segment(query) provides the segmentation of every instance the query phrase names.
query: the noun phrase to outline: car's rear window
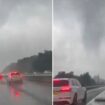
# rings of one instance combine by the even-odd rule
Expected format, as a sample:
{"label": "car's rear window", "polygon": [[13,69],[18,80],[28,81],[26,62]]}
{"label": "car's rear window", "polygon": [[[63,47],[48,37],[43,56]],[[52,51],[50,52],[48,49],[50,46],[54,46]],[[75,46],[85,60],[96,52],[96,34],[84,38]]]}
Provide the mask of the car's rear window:
{"label": "car's rear window", "polygon": [[11,76],[16,75],[20,75],[20,73],[11,73]]}
{"label": "car's rear window", "polygon": [[16,73],[16,75],[20,75],[20,73]]}
{"label": "car's rear window", "polygon": [[54,87],[59,87],[64,86],[69,84],[68,80],[53,80],[53,83]]}

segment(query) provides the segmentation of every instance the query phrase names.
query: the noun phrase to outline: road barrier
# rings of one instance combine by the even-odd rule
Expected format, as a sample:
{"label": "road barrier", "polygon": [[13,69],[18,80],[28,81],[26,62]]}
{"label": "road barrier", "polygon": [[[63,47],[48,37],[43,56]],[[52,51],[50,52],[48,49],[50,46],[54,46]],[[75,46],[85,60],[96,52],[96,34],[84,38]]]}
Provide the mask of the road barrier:
{"label": "road barrier", "polygon": [[42,83],[52,84],[52,74],[28,74],[23,76],[25,76],[25,80],[26,79],[30,81],[41,82],[39,83],[43,82]]}
{"label": "road barrier", "polygon": [[43,78],[43,76],[47,77],[45,76],[49,77],[53,75],[51,74],[25,74],[25,76],[30,76],[28,77],[34,76],[39,77],[37,76],[42,76]]}
{"label": "road barrier", "polygon": [[95,85],[93,86],[86,86],[87,91],[88,90],[101,87],[104,87],[105,85]]}

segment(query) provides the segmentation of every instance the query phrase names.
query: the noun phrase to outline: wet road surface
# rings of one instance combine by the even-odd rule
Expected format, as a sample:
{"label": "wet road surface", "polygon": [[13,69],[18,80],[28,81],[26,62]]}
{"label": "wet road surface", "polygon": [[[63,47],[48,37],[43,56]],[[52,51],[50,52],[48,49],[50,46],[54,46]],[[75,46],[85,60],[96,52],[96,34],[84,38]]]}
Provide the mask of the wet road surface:
{"label": "wet road surface", "polygon": [[52,99],[51,95],[52,97],[51,91],[52,93],[51,88],[51,86],[48,86],[43,84],[32,82],[26,81],[25,80],[23,84],[18,84],[8,85],[8,83],[6,82],[0,83],[0,105],[50,105],[52,104],[51,99]]}

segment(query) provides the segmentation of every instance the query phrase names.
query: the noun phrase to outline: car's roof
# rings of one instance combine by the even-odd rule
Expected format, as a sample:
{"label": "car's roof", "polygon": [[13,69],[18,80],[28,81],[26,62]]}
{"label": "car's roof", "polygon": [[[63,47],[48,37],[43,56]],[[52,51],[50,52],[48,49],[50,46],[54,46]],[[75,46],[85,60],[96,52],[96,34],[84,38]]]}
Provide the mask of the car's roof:
{"label": "car's roof", "polygon": [[12,72],[9,74],[21,74],[18,72]]}

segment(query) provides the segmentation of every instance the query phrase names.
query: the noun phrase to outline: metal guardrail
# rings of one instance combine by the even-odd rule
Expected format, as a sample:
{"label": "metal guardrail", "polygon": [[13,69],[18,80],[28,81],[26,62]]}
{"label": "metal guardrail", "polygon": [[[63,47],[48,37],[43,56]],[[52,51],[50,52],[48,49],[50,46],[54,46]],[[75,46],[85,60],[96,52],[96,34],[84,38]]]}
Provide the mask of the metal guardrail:
{"label": "metal guardrail", "polygon": [[44,74],[26,74],[23,76],[52,76],[52,74],[46,74],[48,73]]}
{"label": "metal guardrail", "polygon": [[25,79],[29,80],[30,81],[34,81],[42,83],[46,83],[51,85],[52,83],[52,75],[50,74],[30,74],[32,75],[28,75],[26,76],[25,74]]}
{"label": "metal guardrail", "polygon": [[[32,74],[23,74],[23,76],[52,76],[52,74],[50,73],[38,73],[34,74],[30,73]],[[9,76],[7,74],[3,74],[4,77]]]}
{"label": "metal guardrail", "polygon": [[86,86],[87,91],[88,90],[96,88],[105,86],[105,85],[95,85],[93,86]]}

